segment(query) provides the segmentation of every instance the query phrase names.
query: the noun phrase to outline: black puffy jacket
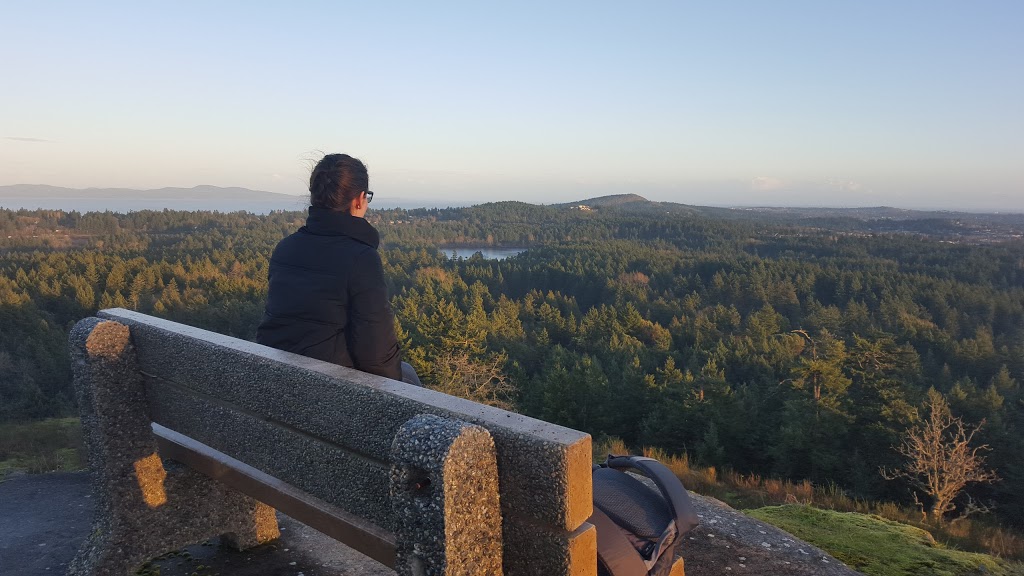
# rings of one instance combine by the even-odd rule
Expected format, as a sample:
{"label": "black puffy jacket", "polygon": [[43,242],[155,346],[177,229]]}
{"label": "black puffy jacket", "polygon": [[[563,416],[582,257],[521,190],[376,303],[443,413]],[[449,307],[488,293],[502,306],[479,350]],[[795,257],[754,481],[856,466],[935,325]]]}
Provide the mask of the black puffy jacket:
{"label": "black puffy jacket", "polygon": [[263,319],[257,331],[257,342],[268,346],[395,379],[401,379],[400,354],[380,258],[378,253],[379,233],[365,219],[321,208],[310,207],[306,225],[282,240],[276,247],[270,260],[268,297]]}

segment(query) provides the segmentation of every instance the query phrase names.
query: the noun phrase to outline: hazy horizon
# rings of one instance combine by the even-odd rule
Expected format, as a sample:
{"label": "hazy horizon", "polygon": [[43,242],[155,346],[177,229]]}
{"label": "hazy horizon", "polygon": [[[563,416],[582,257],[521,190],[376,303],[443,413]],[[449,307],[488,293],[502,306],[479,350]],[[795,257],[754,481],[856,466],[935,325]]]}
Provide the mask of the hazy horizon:
{"label": "hazy horizon", "polygon": [[[858,208],[883,206],[911,210],[981,212],[1024,212],[1024,194],[993,193],[962,191],[951,196],[916,189],[914,195],[882,194],[867,190],[857,196],[843,196],[830,193],[843,188],[843,183],[790,182],[783,184],[777,183],[722,181],[681,182],[673,184],[628,185],[611,183],[549,182],[510,181],[494,182],[487,192],[476,191],[469,179],[456,182],[449,178],[448,185],[426,184],[422,181],[401,181],[387,175],[376,177],[371,174],[371,189],[375,190],[376,206],[429,207],[463,206],[502,201],[520,201],[536,204],[560,204],[608,195],[636,194],[652,201],[714,207]],[[91,190],[110,190],[155,191],[163,189],[188,189],[210,187],[226,189],[239,188],[256,192],[298,197],[308,196],[308,191],[275,191],[242,186],[202,183],[191,185],[173,185],[150,187],[96,186],[82,187],[19,182],[10,184],[0,183],[0,188],[14,186],[50,186],[83,192]]]}
{"label": "hazy horizon", "polygon": [[[51,209],[76,210],[81,212],[109,210],[115,212],[168,209],[183,210],[216,210],[221,212],[243,210],[259,213],[265,213],[274,210],[306,210],[308,194],[285,194],[235,187],[222,187],[210,185],[199,185],[189,188],[169,187],[153,189],[98,188],[78,189],[36,184],[23,185],[0,185],[0,208],[17,209]],[[894,208],[908,210],[977,213],[1024,213],[1024,209],[972,209],[960,207],[934,206],[906,207],[887,204],[837,205],[794,204],[786,205],[751,204],[741,205],[677,203],[686,205],[719,208],[749,209],[753,208],[816,209]],[[518,199],[513,198],[485,199],[477,201],[422,197],[392,197],[377,195],[372,206],[378,209],[397,208],[452,208]],[[595,194],[545,202],[530,202],[539,205],[561,204],[584,201],[605,196],[637,193],[612,192],[607,194]],[[636,194],[654,202],[665,201]],[[137,196],[151,193],[151,197]],[[211,191],[216,194],[208,196]]]}

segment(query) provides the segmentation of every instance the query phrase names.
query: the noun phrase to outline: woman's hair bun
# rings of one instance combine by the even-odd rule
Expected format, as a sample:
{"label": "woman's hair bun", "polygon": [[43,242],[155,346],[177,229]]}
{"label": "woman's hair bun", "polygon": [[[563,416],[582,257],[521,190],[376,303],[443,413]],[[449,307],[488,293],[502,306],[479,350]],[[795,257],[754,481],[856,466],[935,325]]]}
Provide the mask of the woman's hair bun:
{"label": "woman's hair bun", "polygon": [[312,170],[309,186],[310,196],[311,206],[333,210],[347,211],[353,200],[369,188],[367,170],[364,164],[358,159],[345,154],[328,154],[323,157]]}

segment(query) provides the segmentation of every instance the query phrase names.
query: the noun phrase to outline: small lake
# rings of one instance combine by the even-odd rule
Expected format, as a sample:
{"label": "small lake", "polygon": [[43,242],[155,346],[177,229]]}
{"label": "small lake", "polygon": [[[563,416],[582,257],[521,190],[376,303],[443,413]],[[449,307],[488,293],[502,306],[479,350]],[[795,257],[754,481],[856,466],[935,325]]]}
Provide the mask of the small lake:
{"label": "small lake", "polygon": [[461,246],[459,247],[438,247],[439,251],[450,258],[454,255],[457,258],[467,259],[477,252],[480,252],[484,259],[493,260],[502,260],[519,254],[526,251],[526,248],[505,248]]}

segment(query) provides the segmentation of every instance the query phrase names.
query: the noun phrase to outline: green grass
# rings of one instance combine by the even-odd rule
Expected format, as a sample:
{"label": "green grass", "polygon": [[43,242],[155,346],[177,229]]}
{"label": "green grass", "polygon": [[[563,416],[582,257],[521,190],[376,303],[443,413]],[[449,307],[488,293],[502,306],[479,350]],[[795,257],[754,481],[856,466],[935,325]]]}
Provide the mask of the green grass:
{"label": "green grass", "polygon": [[84,467],[85,460],[80,421],[76,418],[58,418],[31,422],[0,424],[0,480],[15,471],[34,473],[77,470]]}
{"label": "green grass", "polygon": [[997,576],[1018,576],[1024,573],[1019,564],[1012,564],[989,555],[948,549],[936,543],[931,534],[925,530],[872,515],[824,510],[804,505],[782,505],[743,511],[747,514],[783,529],[831,554],[852,568],[870,576],[962,576],[986,574]]}

